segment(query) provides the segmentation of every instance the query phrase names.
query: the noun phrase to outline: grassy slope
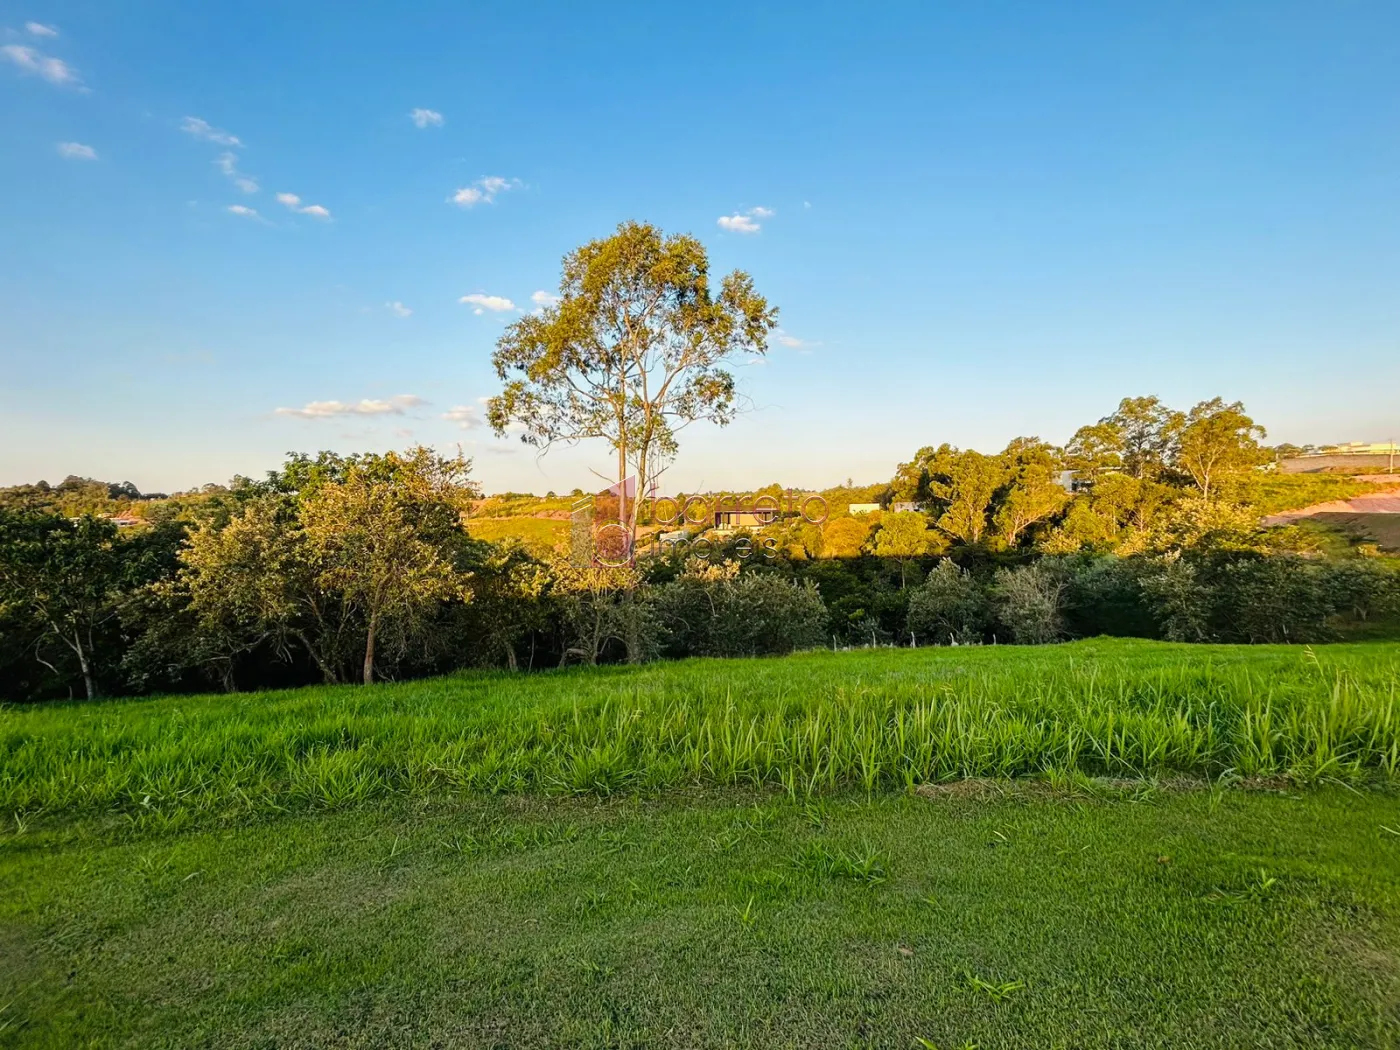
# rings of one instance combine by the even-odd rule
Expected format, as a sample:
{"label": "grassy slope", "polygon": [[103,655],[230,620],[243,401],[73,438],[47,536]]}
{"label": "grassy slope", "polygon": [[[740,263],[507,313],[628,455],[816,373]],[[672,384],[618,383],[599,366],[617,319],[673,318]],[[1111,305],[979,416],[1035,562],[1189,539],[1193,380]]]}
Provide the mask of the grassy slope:
{"label": "grassy slope", "polygon": [[897,788],[946,777],[1035,774],[1055,769],[1119,775],[1222,772],[1366,778],[1400,773],[1400,644],[1294,647],[1189,646],[1126,640],[1095,640],[1047,648],[990,647],[805,654],[785,659],[675,662],[639,668],[609,667],[527,676],[485,672],[377,688],[319,688],[253,696],[176,697],[12,709],[0,722],[0,814],[23,812],[44,819],[56,814],[117,810],[180,828],[190,819],[348,805],[395,793],[427,798],[454,791],[596,792],[696,784],[778,784],[797,796],[838,787]]}
{"label": "grassy slope", "polygon": [[534,547],[549,550],[568,539],[569,521],[521,516],[510,517],[484,517],[470,520],[467,527],[469,535],[480,540],[496,542],[509,538],[517,538]]}
{"label": "grassy slope", "polygon": [[1103,799],[1011,791],[994,798],[833,797],[807,804],[732,789],[631,800],[477,799],[420,806],[402,800],[334,814],[288,816],[232,829],[155,834],[77,826],[5,835],[0,853],[0,1045],[19,1047],[776,1047],[984,1047],[1383,1047],[1400,1040],[1400,843],[1395,796],[1330,788],[1295,796],[1224,790]]}
{"label": "grassy slope", "polygon": [[1386,488],[1384,484],[1359,480],[1353,477],[1321,474],[1289,474],[1267,473],[1253,475],[1244,484],[1239,495],[1262,516],[1308,507],[1315,504],[1345,499]]}

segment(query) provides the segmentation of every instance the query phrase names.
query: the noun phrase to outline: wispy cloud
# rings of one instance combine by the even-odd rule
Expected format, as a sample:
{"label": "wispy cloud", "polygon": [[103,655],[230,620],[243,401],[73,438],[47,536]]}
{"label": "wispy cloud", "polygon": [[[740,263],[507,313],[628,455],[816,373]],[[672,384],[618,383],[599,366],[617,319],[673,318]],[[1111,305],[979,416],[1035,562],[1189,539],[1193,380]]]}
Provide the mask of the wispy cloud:
{"label": "wispy cloud", "polygon": [[410,113],[410,118],[417,128],[424,129],[430,126],[441,126],[445,123],[442,114],[431,109],[423,108],[415,108]]}
{"label": "wispy cloud", "polygon": [[775,340],[781,345],[787,348],[799,350],[809,350],[821,344],[812,341],[800,339],[779,328],[774,335]]}
{"label": "wispy cloud", "polygon": [[412,314],[413,310],[400,301],[392,301],[385,304],[386,309],[387,309],[398,317],[405,318]]}
{"label": "wispy cloud", "polygon": [[550,306],[556,304],[560,301],[559,296],[553,294],[543,290],[538,290],[531,294],[531,301],[538,306],[543,307]]}
{"label": "wispy cloud", "polygon": [[238,158],[233,152],[225,151],[214,162],[215,166],[241,191],[249,194],[258,192],[259,185],[256,179],[238,170],[237,165]]}
{"label": "wispy cloud", "polygon": [[319,219],[328,220],[332,217],[328,209],[318,204],[303,205],[302,200],[298,195],[291,193],[278,193],[276,197],[277,201],[289,209],[295,212],[308,215]]}
{"label": "wispy cloud", "polygon": [[499,296],[476,293],[460,296],[459,303],[470,305],[474,307],[474,313],[480,316],[484,311],[501,312],[515,310],[515,303],[508,298]]}
{"label": "wispy cloud", "polygon": [[478,428],[482,422],[479,410],[474,406],[460,405],[452,407],[449,411],[442,413],[441,418],[454,423],[462,429],[467,430]]}
{"label": "wispy cloud", "polygon": [[0,47],[0,57],[16,65],[23,73],[36,75],[54,85],[79,87],[82,82],[75,70],[62,60],[45,54],[35,48],[25,45],[10,44]]}
{"label": "wispy cloud", "polygon": [[774,216],[775,210],[759,206],[745,211],[719,217],[717,223],[723,230],[743,234],[758,233],[761,229],[761,222]]}
{"label": "wispy cloud", "polygon": [[518,179],[498,176],[486,176],[465,187],[459,188],[450,200],[459,206],[469,208],[481,203],[493,203],[497,195],[517,187],[520,183]]}
{"label": "wispy cloud", "polygon": [[59,30],[54,26],[31,21],[25,24],[25,29],[32,35],[47,38],[55,38],[59,36]]}
{"label": "wispy cloud", "polygon": [[232,214],[244,217],[255,218],[261,218],[256,209],[239,204],[235,204],[227,207],[227,211]]}
{"label": "wispy cloud", "polygon": [[354,416],[369,416],[402,415],[412,408],[427,404],[423,398],[408,393],[384,399],[363,399],[352,404],[335,400],[309,402],[300,408],[278,407],[274,414],[309,419],[323,419]]}
{"label": "wispy cloud", "polygon": [[75,142],[59,142],[57,146],[57,151],[62,158],[80,160],[97,160],[97,153],[93,147]]}
{"label": "wispy cloud", "polygon": [[240,148],[244,145],[235,135],[211,125],[203,119],[187,116],[183,120],[180,126],[181,130],[195,137],[228,147]]}

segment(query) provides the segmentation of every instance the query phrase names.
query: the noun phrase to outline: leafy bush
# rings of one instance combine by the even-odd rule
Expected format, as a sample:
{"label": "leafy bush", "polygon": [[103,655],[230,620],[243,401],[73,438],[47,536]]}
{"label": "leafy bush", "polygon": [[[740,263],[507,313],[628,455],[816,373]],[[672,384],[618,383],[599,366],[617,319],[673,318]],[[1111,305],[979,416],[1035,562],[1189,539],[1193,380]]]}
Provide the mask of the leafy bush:
{"label": "leafy bush", "polygon": [[909,631],[917,638],[921,637],[936,643],[954,642],[965,643],[981,641],[991,618],[989,601],[983,590],[968,572],[949,559],[944,559],[930,572],[925,582],[910,593],[907,623]]}
{"label": "leafy bush", "polygon": [[1009,569],[998,569],[995,575],[993,590],[997,619],[1009,631],[1011,640],[1019,644],[1046,644],[1065,638],[1064,614],[1066,594],[1064,575],[1053,566],[1042,562]]}
{"label": "leafy bush", "polygon": [[1066,582],[1066,629],[1069,636],[1088,637],[1102,635],[1144,637],[1155,637],[1157,629],[1142,589],[1142,578],[1151,563],[1145,559],[1097,555],[1081,555],[1060,560],[1047,561],[1048,565],[1057,565]]}
{"label": "leafy bush", "polygon": [[1334,594],[1327,585],[1327,570],[1323,565],[1297,557],[1281,556],[1244,558],[1228,564],[1221,573],[1219,590],[1222,600],[1217,611],[1224,616],[1226,636],[1253,643],[1298,643],[1323,641],[1336,635],[1329,621],[1337,608]]}
{"label": "leafy bush", "polygon": [[712,578],[690,575],[652,589],[650,599],[665,633],[664,651],[671,656],[737,656],[779,654],[823,645],[829,614],[816,587],[810,583],[799,583],[775,574],[746,573]]}
{"label": "leafy bush", "polygon": [[1173,641],[1196,642],[1208,640],[1211,636],[1210,620],[1215,599],[1214,589],[1202,578],[1193,564],[1179,559],[1166,559],[1159,563],[1157,570],[1142,577],[1141,585],[1147,604],[1163,638]]}

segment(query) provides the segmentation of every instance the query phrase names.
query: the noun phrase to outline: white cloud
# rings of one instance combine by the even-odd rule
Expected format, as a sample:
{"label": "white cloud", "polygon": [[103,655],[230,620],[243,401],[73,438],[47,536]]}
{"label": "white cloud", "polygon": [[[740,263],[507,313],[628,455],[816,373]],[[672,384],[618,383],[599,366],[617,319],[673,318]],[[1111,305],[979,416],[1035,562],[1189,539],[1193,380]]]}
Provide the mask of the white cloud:
{"label": "white cloud", "polygon": [[410,114],[410,118],[418,129],[424,129],[430,126],[441,126],[445,123],[442,114],[434,110],[423,108],[414,108]]}
{"label": "white cloud", "polygon": [[398,317],[405,318],[411,315],[414,311],[399,301],[392,301],[385,304],[386,309],[393,313]]}
{"label": "white cloud", "polygon": [[237,167],[238,158],[234,153],[227,151],[218,156],[213,163],[241,191],[249,194],[258,192],[259,185],[256,179],[239,171]]}
{"label": "white cloud", "polygon": [[531,301],[540,307],[545,307],[557,304],[561,300],[558,296],[543,290],[538,290],[531,294]]}
{"label": "white cloud", "polygon": [[477,293],[472,293],[459,298],[459,303],[475,306],[474,313],[479,315],[488,310],[494,312],[503,312],[516,309],[512,300],[504,297]]}
{"label": "white cloud", "polygon": [[745,215],[736,214],[731,216],[721,216],[718,220],[718,225],[727,231],[746,234],[759,232],[761,226]]}
{"label": "white cloud", "polygon": [[81,79],[73,69],[62,60],[45,54],[30,46],[13,44],[0,47],[0,57],[13,63],[24,73],[37,75],[48,82],[62,86],[77,86],[81,84]]}
{"label": "white cloud", "polygon": [[279,193],[275,195],[277,201],[293,211],[320,219],[325,220],[331,219],[331,214],[328,209],[318,204],[302,206],[302,200],[298,195],[291,193]]}
{"label": "white cloud", "polygon": [[743,234],[750,234],[759,232],[761,228],[761,221],[773,217],[775,213],[774,209],[758,206],[746,211],[720,217],[717,221],[721,228],[728,231]]}
{"label": "white cloud", "polygon": [[442,419],[455,423],[462,429],[467,430],[474,429],[480,426],[482,422],[478,409],[474,406],[458,405],[441,414]]}
{"label": "white cloud", "polygon": [[301,408],[278,407],[274,414],[309,419],[319,419],[354,416],[403,415],[407,410],[427,403],[424,399],[415,395],[404,394],[384,399],[364,399],[355,403],[347,403],[335,400],[310,402]]}
{"label": "white cloud", "polygon": [[487,176],[477,180],[469,186],[458,189],[450,201],[460,206],[469,208],[481,203],[493,203],[498,194],[514,188],[520,184],[518,179],[495,176]]}
{"label": "white cloud", "polygon": [[75,142],[62,142],[57,145],[57,150],[60,156],[67,159],[86,160],[97,160],[97,153],[93,147]]}
{"label": "white cloud", "polygon": [[222,145],[235,148],[242,147],[243,143],[235,136],[221,129],[214,127],[207,122],[199,118],[186,116],[181,124],[181,130],[196,137]]}
{"label": "white cloud", "polygon": [[227,211],[235,215],[253,218],[260,218],[259,214],[255,209],[239,204],[227,206]]}
{"label": "white cloud", "polygon": [[774,338],[781,345],[788,348],[801,350],[810,349],[821,344],[810,341],[801,339],[790,334],[779,328],[775,333]]}
{"label": "white cloud", "polygon": [[26,23],[25,28],[31,35],[48,38],[55,38],[59,36],[59,30],[54,26],[31,21]]}

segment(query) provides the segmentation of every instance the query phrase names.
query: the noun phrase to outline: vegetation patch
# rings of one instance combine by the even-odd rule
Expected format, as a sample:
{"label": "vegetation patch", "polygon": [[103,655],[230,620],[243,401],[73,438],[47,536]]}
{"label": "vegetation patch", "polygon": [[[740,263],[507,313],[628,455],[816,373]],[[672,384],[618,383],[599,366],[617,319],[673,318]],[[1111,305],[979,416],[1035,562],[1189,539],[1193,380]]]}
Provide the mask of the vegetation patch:
{"label": "vegetation patch", "polygon": [[[1058,792],[1105,793],[1101,777],[1169,783],[1177,777],[1289,778],[1293,782],[1394,780],[1400,763],[1400,645],[1382,644],[1294,647],[1194,646],[1096,639],[1062,646],[889,649],[739,661],[699,660],[528,675],[482,672],[372,689],[322,687],[249,696],[175,697],[9,709],[0,723],[0,811],[32,823],[77,814],[116,814],[135,822],[235,821],[292,810],[334,810],[389,796],[433,798],[446,794],[644,795],[679,786],[770,786],[798,799],[834,792],[906,790],[966,778],[1039,777]],[[978,786],[926,791],[993,792]]]}

